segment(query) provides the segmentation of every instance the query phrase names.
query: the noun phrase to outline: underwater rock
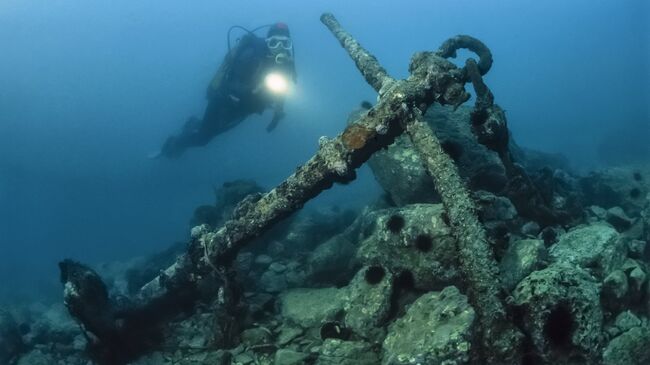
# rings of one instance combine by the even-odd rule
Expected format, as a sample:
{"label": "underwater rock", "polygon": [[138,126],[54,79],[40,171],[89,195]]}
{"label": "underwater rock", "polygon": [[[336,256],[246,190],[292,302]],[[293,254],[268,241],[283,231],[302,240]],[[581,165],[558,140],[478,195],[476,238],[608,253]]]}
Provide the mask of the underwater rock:
{"label": "underwater rock", "polygon": [[498,196],[486,191],[479,190],[472,193],[477,206],[479,218],[492,242],[496,256],[500,256],[504,250],[509,240],[509,233],[517,223],[518,214],[516,209],[508,197]]}
{"label": "underwater rock", "polygon": [[56,344],[60,346],[72,346],[76,338],[82,335],[80,327],[70,316],[62,303],[57,303],[44,310],[43,312],[36,314],[34,320],[30,326],[30,332],[23,336],[26,343],[33,346],[39,343],[49,343]]}
{"label": "underwater rock", "polygon": [[600,354],[601,336],[603,321],[603,315],[600,305],[600,288],[592,276],[582,269],[571,264],[560,263],[532,273],[518,284],[513,293],[514,302],[521,316],[522,324],[529,336],[536,355],[549,364],[568,364],[570,359],[578,363],[595,363]]}
{"label": "underwater rock", "polygon": [[454,287],[447,287],[441,291],[424,294],[413,303],[407,310],[406,314],[390,325],[388,334],[383,344],[384,354],[382,364],[387,365],[430,364],[444,364],[449,365],[469,363],[475,315],[473,308],[468,304],[467,297],[463,295]]}
{"label": "underwater rock", "polygon": [[280,295],[280,306],[283,319],[306,329],[319,326],[323,323],[328,321],[335,320],[343,312],[344,304],[343,297],[341,294],[341,289],[333,288],[327,288],[311,289],[302,288],[288,290]]}
{"label": "underwater rock", "polygon": [[215,205],[205,205],[197,207],[190,222],[191,227],[197,226],[202,224],[206,224],[213,228],[221,226],[230,216],[236,207],[246,196],[263,192],[265,190],[252,180],[241,179],[232,181],[226,182],[218,189],[215,189]]}
{"label": "underwater rock", "polygon": [[603,352],[603,365],[642,365],[650,363],[650,346],[647,345],[650,343],[650,327],[646,324],[632,327],[610,341],[605,348]]}
{"label": "underwater rock", "polygon": [[[48,365],[57,364],[58,361],[54,355],[38,349],[31,351],[24,355],[20,357],[16,364],[19,365]],[[8,364],[8,362],[0,362],[3,364]]]}
{"label": "underwater rock", "polygon": [[543,268],[547,261],[548,253],[543,241],[536,239],[525,239],[512,242],[502,258],[500,264],[501,279],[503,287],[510,291],[523,279],[532,272]]}
{"label": "underwater rock", "polygon": [[386,149],[376,152],[370,159],[368,163],[372,170],[377,181],[388,194],[393,204],[400,206],[417,203],[435,203],[440,201],[431,178],[424,168],[419,156],[406,136],[397,137],[395,142]]}
{"label": "underwater rock", "polygon": [[627,310],[618,315],[615,320],[615,326],[621,333],[638,326],[642,326],[642,321],[634,314],[631,311]]}
{"label": "underwater rock", "polygon": [[[470,115],[471,108],[461,106],[455,111],[450,107],[444,107],[436,105],[431,107],[425,116],[427,122],[435,132],[447,154],[456,162],[461,177],[467,182],[470,189],[475,190],[480,189],[492,192],[498,192],[504,187],[507,180],[504,167],[497,154],[478,143],[471,130]],[[415,203],[430,203],[440,201],[432,181],[423,167],[423,163],[406,136],[396,138],[396,142],[385,150],[379,151],[370,158],[369,164],[378,182],[388,193],[394,203],[398,206]]]}
{"label": "underwater rock", "polygon": [[537,236],[540,232],[540,225],[533,221],[531,221],[526,223],[521,227],[521,234],[527,237],[533,238]]}
{"label": "underwater rock", "polygon": [[602,299],[603,305],[609,309],[615,310],[626,304],[623,299],[628,293],[629,286],[628,285],[628,278],[622,270],[614,270],[602,281]]}
{"label": "underwater rock", "polygon": [[441,204],[415,204],[399,208],[386,209],[369,213],[364,225],[361,229],[362,237],[357,254],[359,261],[365,265],[379,267],[396,275],[406,274],[411,277],[415,289],[428,291],[437,289],[449,285],[458,284],[460,277],[456,242],[446,221],[446,214]]}
{"label": "underwater rock", "polygon": [[540,231],[538,238],[544,241],[545,247],[549,247],[557,242],[562,235],[566,233],[564,228],[556,226],[549,226]]}
{"label": "underwater rock", "polygon": [[632,258],[639,259],[645,256],[647,244],[647,241],[636,239],[631,239],[626,241],[627,245],[628,255]]}
{"label": "underwater rock", "polygon": [[298,337],[303,334],[303,329],[297,326],[284,324],[280,327],[277,339],[277,345],[284,346],[288,344]]}
{"label": "underwater rock", "polygon": [[343,298],[345,302],[344,308],[345,312],[344,323],[348,327],[357,335],[368,340],[381,341],[385,333],[383,326],[388,318],[391,308],[391,299],[393,292],[393,275],[379,266],[373,266],[369,267],[365,267],[359,271],[352,281],[343,291]]}
{"label": "underwater rock", "polygon": [[[218,304],[214,303],[209,307],[203,307],[189,316],[180,317],[166,324],[163,332],[163,337],[155,348],[164,349],[163,356],[177,361],[190,355],[195,353],[208,351],[211,346],[221,342],[224,336],[219,327],[215,325],[217,320],[215,315],[219,310]],[[151,361],[152,365],[157,362]]]}
{"label": "underwater rock", "polygon": [[489,221],[508,221],[517,217],[517,212],[515,207],[507,197],[498,196],[486,191],[479,190],[479,191],[474,192],[473,196],[477,204],[479,218],[484,222]]}
{"label": "underwater rock", "polygon": [[281,242],[283,243],[285,251],[294,252],[311,252],[318,245],[342,231],[352,223],[356,217],[356,214],[349,210],[340,211],[335,208],[327,208],[311,210],[297,215],[290,223],[287,227],[285,232],[282,236]]}
{"label": "underwater rock", "polygon": [[592,172],[588,176],[581,178],[580,183],[587,205],[598,205],[607,209],[615,206],[619,206],[631,217],[637,217],[644,207],[646,195],[650,192],[650,166],[646,165],[639,165],[637,166],[628,166],[608,168]]}
{"label": "underwater rock", "polygon": [[523,166],[525,170],[531,172],[540,170],[544,168],[549,168],[553,170],[558,170],[571,171],[569,161],[566,156],[558,153],[551,153],[539,151],[518,145],[510,135],[509,144],[509,149],[512,155],[513,159]]}
{"label": "underwater rock", "polygon": [[321,346],[319,356],[315,365],[376,365],[381,362],[378,355],[369,343],[358,341],[345,341],[338,339],[326,339]]}
{"label": "underwater rock", "polygon": [[[178,255],[182,254],[186,249],[186,243],[175,243],[161,252],[147,257],[131,260],[126,267],[114,267],[108,266],[98,272],[111,284],[111,289],[121,295],[132,294],[136,292],[145,284],[154,278],[164,269],[173,264]],[[126,282],[126,288],[121,290],[119,285],[115,285],[121,282]]]}
{"label": "underwater rock", "polygon": [[0,364],[7,364],[16,358],[23,350],[23,343],[18,326],[12,314],[4,309],[0,309]]}
{"label": "underwater rock", "polygon": [[280,349],[275,353],[273,365],[300,365],[305,363],[305,360],[310,356],[307,354],[289,349]]}
{"label": "underwater rock", "polygon": [[260,279],[259,284],[260,289],[270,293],[277,293],[282,291],[288,288],[288,284],[285,275],[269,269],[264,272]]}
{"label": "underwater rock", "polygon": [[272,343],[272,333],[268,329],[261,327],[257,327],[244,330],[241,335],[241,339],[242,343],[249,347],[265,345]]}
{"label": "underwater rock", "polygon": [[598,221],[603,221],[606,219],[607,215],[607,210],[599,206],[595,205],[590,205],[586,210],[587,216],[589,220],[593,223],[597,222]]}
{"label": "underwater rock", "polygon": [[633,220],[627,216],[621,207],[615,206],[616,207],[608,208],[606,216],[606,221],[616,228],[619,232],[624,231],[631,227],[633,223]]}
{"label": "underwater rock", "polygon": [[307,263],[310,281],[317,283],[324,283],[332,285],[336,285],[340,283],[347,283],[354,274],[353,269],[356,263],[355,256],[357,248],[347,231],[329,239],[315,248],[308,256]]}
{"label": "underwater rock", "polygon": [[646,264],[636,260],[628,258],[622,266],[623,271],[627,276],[629,284],[631,291],[637,294],[637,298],[641,293],[641,289],[642,290],[647,277],[646,270]]}
{"label": "underwater rock", "polygon": [[601,280],[605,277],[613,270],[620,267],[624,262],[626,255],[626,248],[615,229],[609,226],[601,224],[594,224],[573,229],[560,237],[558,242],[550,248],[550,256],[556,262],[564,262],[577,265],[588,270]]}

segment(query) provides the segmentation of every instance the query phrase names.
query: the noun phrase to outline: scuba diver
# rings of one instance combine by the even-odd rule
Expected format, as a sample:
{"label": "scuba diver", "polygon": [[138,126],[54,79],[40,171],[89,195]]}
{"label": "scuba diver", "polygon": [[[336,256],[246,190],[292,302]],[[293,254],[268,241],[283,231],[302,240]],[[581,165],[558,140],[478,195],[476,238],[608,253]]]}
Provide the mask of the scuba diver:
{"label": "scuba diver", "polygon": [[[265,130],[272,131],[284,116],[283,103],[290,81],[295,83],[296,76],[295,71],[293,46],[288,26],[282,22],[260,27],[250,31],[240,26],[232,26],[228,32],[228,52],[207,89],[208,104],[202,119],[190,117],[179,133],[168,138],[159,153],[152,157],[178,158],[190,147],[204,146],[216,136],[237,125],[253,113],[261,114],[266,108],[273,107],[273,118]],[[234,47],[230,48],[230,33],[236,27],[246,32]],[[265,40],[257,36],[254,32],[265,27],[269,27]]]}

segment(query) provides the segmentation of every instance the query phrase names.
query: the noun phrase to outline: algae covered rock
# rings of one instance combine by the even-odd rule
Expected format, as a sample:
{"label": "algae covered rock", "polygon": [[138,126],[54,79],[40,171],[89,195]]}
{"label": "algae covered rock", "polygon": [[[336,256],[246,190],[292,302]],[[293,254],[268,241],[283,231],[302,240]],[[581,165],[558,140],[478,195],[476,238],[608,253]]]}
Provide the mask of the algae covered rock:
{"label": "algae covered rock", "polygon": [[289,349],[280,349],[275,353],[273,365],[299,365],[304,364],[310,354],[307,354]]}
{"label": "algae covered rock", "polygon": [[394,143],[386,149],[378,151],[371,157],[368,163],[376,179],[382,187],[387,193],[393,203],[398,206],[402,206],[417,203],[432,203],[439,202],[440,198],[436,192],[435,187],[431,178],[423,167],[422,160],[414,149],[408,138],[404,136],[397,137]]}
{"label": "algae covered rock", "polygon": [[650,192],[650,165],[639,165],[637,166],[627,166],[607,168],[592,172],[587,176],[581,179],[580,183],[587,204],[592,204],[601,206],[607,209],[616,206],[620,206],[628,216],[634,217],[638,215],[643,208],[646,195]]}
{"label": "algae covered rock", "polygon": [[448,365],[465,364],[469,362],[475,315],[473,308],[468,304],[466,296],[462,295],[456,287],[448,287],[439,292],[433,292],[422,295],[409,307],[404,316],[398,319],[390,326],[388,334],[383,344],[384,355],[382,365],[429,364],[443,364]]}
{"label": "algae covered rock", "polygon": [[530,337],[535,353],[547,363],[558,364],[568,364],[568,359],[572,359],[578,363],[594,363],[600,354],[601,336],[603,321],[603,314],[600,304],[600,288],[593,277],[584,270],[571,264],[560,263],[532,273],[518,284],[513,293],[514,303],[520,314],[523,326]]}
{"label": "algae covered rock", "polygon": [[315,364],[318,365],[376,365],[380,363],[379,356],[370,344],[362,341],[345,341],[337,339],[326,339],[321,346],[319,356]]}
{"label": "algae covered rock", "polygon": [[280,296],[280,304],[282,316],[287,320],[303,328],[308,328],[318,326],[324,322],[336,319],[342,313],[344,305],[343,297],[340,293],[341,289],[333,288],[327,288],[311,289],[301,288],[287,291]]}
{"label": "algae covered rock", "polygon": [[376,266],[371,267],[366,267],[359,271],[350,284],[346,287],[344,293],[345,307],[345,325],[351,329],[355,334],[367,339],[381,340],[385,331],[382,327],[389,315],[391,308],[391,302],[393,291],[393,276],[390,272],[386,272],[382,267]]}
{"label": "algae covered rock", "polygon": [[314,282],[335,284],[340,283],[347,283],[354,274],[353,269],[355,265],[355,254],[357,248],[347,229],[346,231],[332,237],[315,248],[309,255],[307,261],[308,272],[310,280]]}
{"label": "algae covered rock", "polygon": [[650,327],[646,326],[637,326],[633,327],[611,340],[605,348],[603,352],[603,365],[642,365],[650,363]]}
{"label": "algae covered rock", "polygon": [[[435,132],[444,150],[457,164],[460,176],[464,179],[472,190],[481,189],[493,192],[497,192],[505,186],[507,180],[504,167],[496,153],[488,149],[477,141],[471,130],[470,114],[471,108],[467,107],[461,107],[454,111],[451,107],[434,106],[430,108],[429,112],[425,115],[425,119]],[[410,140],[405,136],[399,136],[395,142],[385,150],[376,152],[369,160],[369,164],[377,180],[397,206],[415,203],[425,203],[438,202],[439,198],[430,177],[426,173],[420,158],[414,150]]]}
{"label": "algae covered rock", "polygon": [[561,236],[558,242],[550,248],[550,256],[556,262],[562,262],[577,265],[590,271],[598,278],[602,280],[612,271],[618,268],[624,263],[626,254],[626,246],[615,229],[607,225],[599,224],[591,225],[577,228]]}
{"label": "algae covered rock", "polygon": [[541,269],[546,263],[548,253],[542,240],[534,239],[526,239],[512,242],[502,259],[500,263],[500,268],[502,284],[508,291],[512,290],[524,278],[533,271]]}
{"label": "algae covered rock", "polygon": [[455,238],[451,235],[451,230],[445,222],[446,218],[442,205],[436,204],[415,204],[404,207],[380,210],[370,213],[366,220],[366,224],[362,229],[362,239],[357,254],[359,261],[367,266],[375,266],[380,267],[395,274],[406,273],[412,277],[414,288],[421,290],[434,290],[449,285],[457,284],[460,279]]}

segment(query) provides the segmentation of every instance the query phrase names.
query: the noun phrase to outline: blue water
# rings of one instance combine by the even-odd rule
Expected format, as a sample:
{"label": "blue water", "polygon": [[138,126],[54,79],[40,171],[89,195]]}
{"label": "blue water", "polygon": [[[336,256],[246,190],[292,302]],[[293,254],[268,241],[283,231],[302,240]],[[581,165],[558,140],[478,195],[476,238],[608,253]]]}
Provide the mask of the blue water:
{"label": "blue water", "polygon": [[[476,36],[491,48],[496,63],[486,78],[499,104],[507,110],[510,127],[519,145],[565,154],[577,169],[584,171],[601,165],[649,160],[646,141],[650,136],[650,56],[649,6],[647,1],[369,1],[170,1],[1,0],[0,5],[0,301],[58,296],[56,261],[69,256],[92,264],[155,252],[188,236],[188,220],[197,205],[213,202],[213,187],[237,178],[250,178],[267,187],[273,187],[315,152],[320,135],[334,136],[344,127],[348,113],[363,100],[375,101],[376,93],[367,85],[345,53],[319,20],[321,12],[332,11],[346,29],[371,51],[394,77],[406,77],[409,58],[414,51],[435,49],[447,38],[460,33]],[[270,135],[263,130],[271,115],[255,116],[204,148],[194,149],[177,161],[151,161],[146,158],[191,115],[203,113],[205,88],[226,50],[226,31],[234,23],[251,28],[279,20],[289,24],[295,42],[298,86],[286,105],[287,117]],[[381,194],[369,171],[362,169],[359,180],[345,187],[336,186],[310,205],[361,206]]]}

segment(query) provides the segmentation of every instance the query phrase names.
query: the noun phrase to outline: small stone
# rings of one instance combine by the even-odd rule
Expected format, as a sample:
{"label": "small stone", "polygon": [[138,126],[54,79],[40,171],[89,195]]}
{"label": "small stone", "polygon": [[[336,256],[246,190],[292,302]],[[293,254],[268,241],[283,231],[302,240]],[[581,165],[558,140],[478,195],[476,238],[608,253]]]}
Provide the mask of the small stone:
{"label": "small stone", "polygon": [[647,245],[646,241],[635,239],[627,241],[629,256],[633,258],[639,258],[643,257],[646,249],[646,245]]}
{"label": "small stone", "polygon": [[647,276],[643,269],[639,268],[641,267],[636,267],[630,272],[629,277],[631,286],[633,287],[636,292],[640,291],[644,284]]}
{"label": "small stone", "polygon": [[268,255],[262,254],[263,255],[258,255],[255,259],[255,264],[262,266],[266,266],[270,265],[273,261],[272,257]]}
{"label": "small stone", "polygon": [[448,287],[439,292],[431,292],[423,295],[414,302],[407,310],[404,316],[396,320],[390,325],[388,334],[383,342],[384,362],[388,364],[396,364],[403,365],[420,363],[425,364],[464,364],[469,362],[470,352],[470,346],[473,336],[473,330],[475,315],[473,308],[468,304],[467,299],[456,287]]}
{"label": "small stone", "polygon": [[310,356],[307,354],[288,349],[279,349],[275,354],[274,361],[274,365],[297,365],[304,364],[304,361]]}
{"label": "small stone", "polygon": [[246,352],[243,352],[235,356],[233,365],[245,365],[253,363],[255,360],[252,355]]}
{"label": "small stone", "polygon": [[284,272],[287,268],[285,265],[277,262],[273,262],[268,268],[276,273],[280,273]]}
{"label": "small stone", "polygon": [[526,236],[533,237],[535,237],[539,234],[540,230],[540,225],[533,221],[530,221],[523,225],[521,229],[521,233]]}
{"label": "small stone", "polygon": [[606,220],[619,231],[623,231],[631,227],[633,222],[632,219],[628,217],[621,207],[613,207],[607,210],[607,215]]}
{"label": "small stone", "polygon": [[642,322],[637,316],[630,311],[626,310],[618,315],[615,320],[615,326],[622,332],[627,331],[634,327],[641,326]]}
{"label": "small stone", "polygon": [[601,220],[605,220],[605,219],[607,215],[607,210],[599,206],[595,205],[591,205],[591,206],[587,208],[587,210],[588,214],[592,216]]}
{"label": "small stone", "polygon": [[594,224],[573,229],[560,237],[557,243],[550,248],[549,252],[552,259],[556,262],[564,262],[572,265],[576,265],[588,270],[597,278],[601,280],[609,274],[612,270],[620,268],[621,264],[625,261],[626,253],[626,247],[616,230],[609,226],[604,224]]}
{"label": "small stone", "polygon": [[340,293],[341,289],[333,288],[307,289],[293,289],[281,294],[280,299],[280,304],[282,316],[287,320],[304,328],[308,328],[318,326],[325,321],[332,320],[342,312],[344,304]]}
{"label": "small stone", "polygon": [[267,344],[272,343],[271,338],[272,336],[269,330],[259,327],[255,328],[251,328],[247,329],[242,332],[241,337],[242,342],[249,346],[255,346]]}
{"label": "small stone", "polygon": [[603,282],[603,293],[608,297],[613,297],[617,299],[621,299],[627,294],[628,290],[628,281],[626,276],[624,272],[620,270],[615,270],[607,276]]}
{"label": "small stone", "polygon": [[536,239],[527,239],[512,242],[499,264],[501,273],[502,285],[510,291],[523,279],[530,273],[543,267],[547,259],[548,253],[543,241]]}
{"label": "small stone", "polygon": [[285,277],[283,274],[279,274],[271,270],[266,270],[260,279],[259,285],[267,292],[271,293],[275,293],[280,292],[287,289],[288,285]]}
{"label": "small stone", "polygon": [[285,251],[285,247],[284,244],[278,241],[273,241],[268,245],[267,250],[268,254],[274,257],[278,257],[282,256]]}
{"label": "small stone", "polygon": [[300,327],[294,326],[283,326],[278,336],[277,343],[282,346],[286,345],[295,339],[303,333],[303,331]]}

